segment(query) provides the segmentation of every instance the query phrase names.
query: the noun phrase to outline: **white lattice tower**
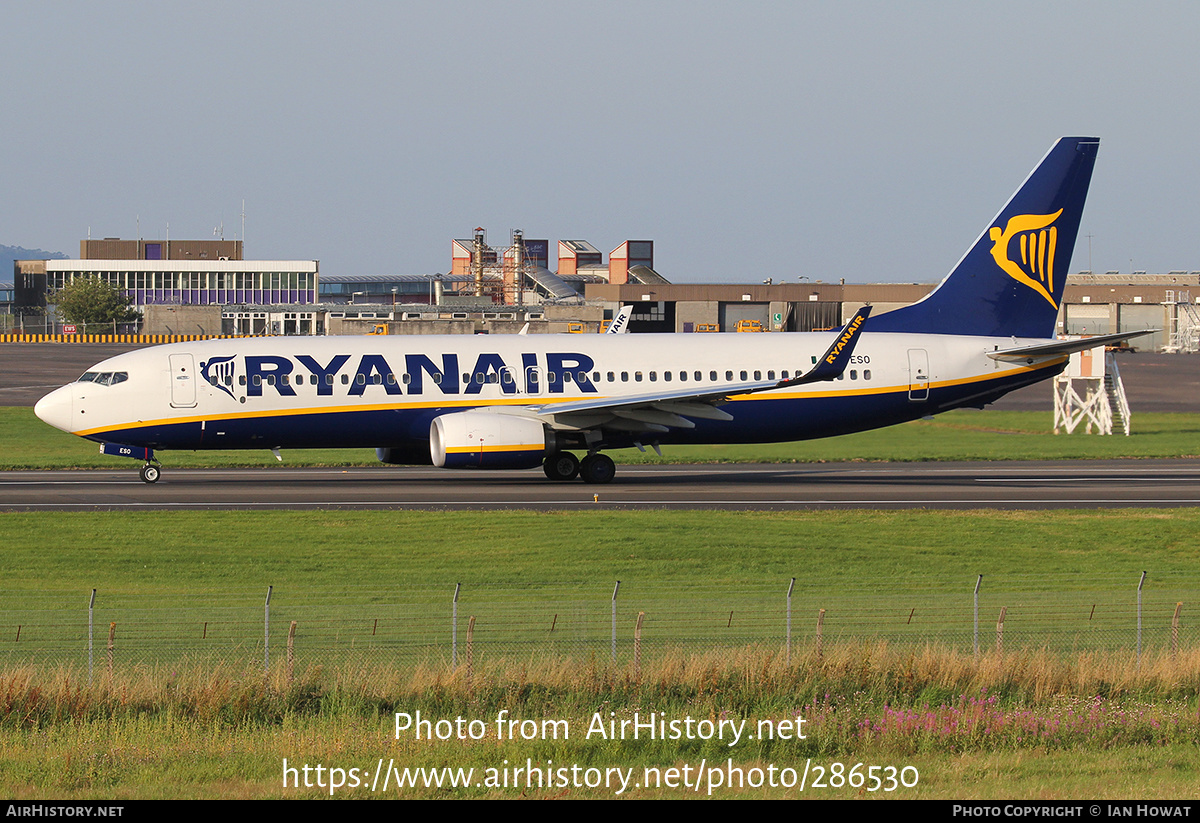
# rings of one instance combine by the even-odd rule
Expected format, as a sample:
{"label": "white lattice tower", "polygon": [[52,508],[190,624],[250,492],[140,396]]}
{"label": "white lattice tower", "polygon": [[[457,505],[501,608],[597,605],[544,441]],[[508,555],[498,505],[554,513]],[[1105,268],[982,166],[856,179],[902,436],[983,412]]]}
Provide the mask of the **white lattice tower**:
{"label": "white lattice tower", "polygon": [[1099,347],[1072,354],[1065,372],[1055,378],[1054,434],[1062,429],[1071,434],[1081,422],[1085,423],[1085,432],[1092,433],[1094,426],[1098,434],[1113,434],[1114,424],[1128,435],[1130,431],[1130,410],[1114,355]]}
{"label": "white lattice tower", "polygon": [[1166,290],[1164,303],[1170,307],[1169,311],[1171,328],[1169,338],[1162,350],[1168,353],[1194,353],[1200,350],[1200,312],[1191,300],[1190,290],[1182,291]]}

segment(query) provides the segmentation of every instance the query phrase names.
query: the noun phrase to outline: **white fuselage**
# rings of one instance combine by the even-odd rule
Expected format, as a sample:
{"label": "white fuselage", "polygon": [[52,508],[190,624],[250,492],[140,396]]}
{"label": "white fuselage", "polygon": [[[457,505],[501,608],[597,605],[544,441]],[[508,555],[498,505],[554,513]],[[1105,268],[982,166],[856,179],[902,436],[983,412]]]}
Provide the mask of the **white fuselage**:
{"label": "white fuselage", "polygon": [[[838,334],[830,333],[596,335],[392,336],[220,339],[147,348],[113,357],[88,370],[96,378],[62,387],[38,402],[37,415],[59,428],[93,440],[163,449],[410,446],[428,438],[430,421],[437,416],[469,409],[552,415],[556,405],[587,399],[707,392],[756,381],[789,379],[808,371]],[[990,359],[987,352],[1035,341],[928,334],[871,333],[866,331],[840,379],[749,394],[731,394],[720,407],[732,421],[697,420],[695,426],[652,433],[661,442],[758,442],[806,439],[884,426],[954,407],[981,404],[1007,391],[1053,375],[1064,359],[1016,365]],[[606,429],[605,447],[627,446],[640,438]]]}

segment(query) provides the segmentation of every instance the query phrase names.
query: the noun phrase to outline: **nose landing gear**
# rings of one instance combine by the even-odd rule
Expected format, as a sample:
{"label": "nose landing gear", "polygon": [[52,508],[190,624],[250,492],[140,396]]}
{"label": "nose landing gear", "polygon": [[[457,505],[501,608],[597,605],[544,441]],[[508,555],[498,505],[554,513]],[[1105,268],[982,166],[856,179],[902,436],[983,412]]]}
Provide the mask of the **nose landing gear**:
{"label": "nose landing gear", "polygon": [[144,464],[139,471],[139,478],[144,482],[150,484],[155,483],[159,480],[161,472],[161,464],[156,460],[152,449],[138,446],[131,446],[118,443],[103,443],[99,446],[101,454],[144,460]]}

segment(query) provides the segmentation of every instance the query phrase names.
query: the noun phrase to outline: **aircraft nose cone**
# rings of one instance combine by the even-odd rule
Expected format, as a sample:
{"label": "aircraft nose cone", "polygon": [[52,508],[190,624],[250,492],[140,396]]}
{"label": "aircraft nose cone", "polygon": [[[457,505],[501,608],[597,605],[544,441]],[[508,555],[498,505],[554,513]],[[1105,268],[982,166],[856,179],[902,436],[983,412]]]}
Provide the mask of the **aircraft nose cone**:
{"label": "aircraft nose cone", "polygon": [[64,431],[71,431],[72,393],[70,387],[63,387],[53,391],[42,398],[36,404],[34,410],[37,417],[48,424]]}

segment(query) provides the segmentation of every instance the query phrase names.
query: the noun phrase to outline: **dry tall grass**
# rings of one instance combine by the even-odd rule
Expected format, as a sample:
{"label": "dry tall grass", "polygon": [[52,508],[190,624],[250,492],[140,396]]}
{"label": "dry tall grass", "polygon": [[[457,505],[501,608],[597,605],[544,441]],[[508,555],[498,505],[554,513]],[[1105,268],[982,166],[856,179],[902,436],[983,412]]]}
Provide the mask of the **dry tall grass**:
{"label": "dry tall grass", "polygon": [[753,647],[696,654],[673,653],[643,660],[639,677],[631,665],[611,665],[607,660],[550,657],[486,658],[476,662],[470,679],[464,669],[430,663],[405,669],[376,666],[309,668],[290,681],[283,665],[270,671],[215,666],[139,668],[114,675],[97,674],[89,684],[85,670],[27,665],[0,671],[0,723],[11,728],[91,718],[168,713],[204,721],[272,723],[287,715],[345,713],[369,716],[418,702],[431,707],[463,705],[525,706],[527,710],[594,706],[597,702],[702,701],[727,703],[760,712],[852,695],[902,705],[934,704],[985,693],[1009,704],[1037,705],[1063,696],[1190,700],[1200,695],[1200,650],[1138,659],[1129,654],[1089,652],[1065,656],[1044,651],[973,655],[927,646],[917,649],[873,643],[835,645],[794,655],[790,666],[780,651]]}

